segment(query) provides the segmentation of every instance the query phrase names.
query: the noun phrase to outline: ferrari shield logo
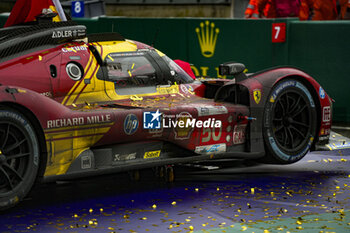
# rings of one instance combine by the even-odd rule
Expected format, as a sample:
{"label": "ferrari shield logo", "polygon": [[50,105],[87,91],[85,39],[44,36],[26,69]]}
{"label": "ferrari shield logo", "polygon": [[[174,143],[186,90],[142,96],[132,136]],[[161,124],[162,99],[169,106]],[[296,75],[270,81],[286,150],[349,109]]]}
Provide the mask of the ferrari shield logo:
{"label": "ferrari shield logo", "polygon": [[260,104],[259,103],[261,99],[261,91],[258,89],[257,89],[253,91],[254,101],[255,99],[256,104]]}

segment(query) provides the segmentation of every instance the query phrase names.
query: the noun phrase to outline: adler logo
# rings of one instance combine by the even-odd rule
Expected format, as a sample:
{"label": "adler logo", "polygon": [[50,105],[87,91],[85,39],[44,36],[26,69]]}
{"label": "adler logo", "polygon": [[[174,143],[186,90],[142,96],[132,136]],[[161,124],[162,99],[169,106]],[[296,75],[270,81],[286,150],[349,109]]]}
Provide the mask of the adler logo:
{"label": "adler logo", "polygon": [[53,31],[52,38],[65,38],[72,37],[72,31]]}
{"label": "adler logo", "polygon": [[200,27],[195,29],[198,39],[200,46],[201,52],[203,56],[208,58],[213,56],[215,51],[216,44],[219,32],[219,28],[215,28],[215,24],[213,22],[205,21],[204,23],[202,22],[200,23]]}

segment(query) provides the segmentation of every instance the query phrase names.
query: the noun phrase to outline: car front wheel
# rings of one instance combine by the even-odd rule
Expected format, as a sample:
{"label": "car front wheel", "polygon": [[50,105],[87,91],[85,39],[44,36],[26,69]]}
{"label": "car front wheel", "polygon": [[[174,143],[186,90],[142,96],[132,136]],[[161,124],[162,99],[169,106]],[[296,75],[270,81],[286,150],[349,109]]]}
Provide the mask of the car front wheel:
{"label": "car front wheel", "polygon": [[264,111],[264,124],[263,131],[265,143],[267,151],[266,162],[282,164],[293,163],[303,158],[312,145],[316,132],[317,121],[316,114],[316,108],[314,100],[309,90],[300,81],[292,79],[287,79],[278,83],[273,88],[268,98]]}

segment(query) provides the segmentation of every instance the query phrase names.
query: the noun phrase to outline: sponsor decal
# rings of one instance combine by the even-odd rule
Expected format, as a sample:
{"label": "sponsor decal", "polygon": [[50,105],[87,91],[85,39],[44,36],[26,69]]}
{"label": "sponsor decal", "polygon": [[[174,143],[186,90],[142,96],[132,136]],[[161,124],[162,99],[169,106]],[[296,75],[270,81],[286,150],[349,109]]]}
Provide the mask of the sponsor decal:
{"label": "sponsor decal", "polygon": [[261,91],[262,90],[256,89],[253,91],[253,94],[254,100],[256,104],[259,104],[262,96]]}
{"label": "sponsor decal", "polygon": [[161,117],[162,113],[159,112],[159,110],[151,112],[144,112],[143,115],[143,128],[146,129],[160,129],[161,127]]}
{"label": "sponsor decal", "polygon": [[233,137],[233,144],[243,144],[245,141],[245,133],[247,124],[243,124],[241,125],[236,125],[234,126]]}
{"label": "sponsor decal", "polygon": [[319,89],[319,95],[321,99],[324,99],[325,97],[325,92],[323,88],[321,86]]}
{"label": "sponsor decal", "polygon": [[[183,120],[179,119],[173,120],[171,118],[167,118],[167,120],[164,116],[163,121],[163,127],[166,128],[172,128],[170,127],[177,128],[175,127],[184,128],[189,128],[187,127],[195,128],[193,127],[202,128],[209,128],[207,127],[214,128],[219,128],[222,126],[222,122],[219,120],[214,119],[216,118],[209,118],[205,120],[198,120],[194,118],[187,118]],[[176,115],[179,116],[180,114]]]}
{"label": "sponsor decal", "polygon": [[192,86],[187,86],[182,84],[181,86],[180,84],[180,87],[181,91],[185,94],[194,94],[194,92],[192,91],[194,91]]}
{"label": "sponsor decal", "polygon": [[82,29],[80,30],[65,30],[53,31],[52,36],[53,39],[58,38],[67,38],[84,36],[86,35],[86,31]]}
{"label": "sponsor decal", "polygon": [[63,118],[52,120],[48,120],[47,123],[47,129],[54,128],[65,127],[74,126],[78,126],[91,124],[95,124],[111,122],[111,115],[109,114],[105,115],[100,115],[83,117]]}
{"label": "sponsor decal", "polygon": [[72,60],[81,60],[81,57],[79,56],[69,56],[69,59]]}
{"label": "sponsor decal", "polygon": [[227,114],[228,112],[227,108],[224,106],[206,106],[204,107],[196,107],[196,108],[198,112],[198,116],[209,116],[214,115]]}
{"label": "sponsor decal", "polygon": [[[78,51],[87,51],[87,47],[85,46],[76,46],[72,47],[69,47],[60,49],[63,50],[61,51],[65,53],[70,52],[74,52],[76,53]],[[80,57],[79,58],[80,60]]]}
{"label": "sponsor decal", "polygon": [[189,91],[186,86],[182,84],[181,86],[180,84],[180,88],[182,92],[186,94],[190,92]]}
{"label": "sponsor decal", "polygon": [[139,124],[139,122],[136,116],[137,115],[132,114],[128,114],[125,119],[124,122],[124,131],[127,135],[131,135],[135,133],[137,131]]}
{"label": "sponsor decal", "polygon": [[330,106],[326,106],[328,107],[324,107],[323,110],[323,119],[322,117],[323,122],[330,122],[331,118],[331,110]]}
{"label": "sponsor decal", "polygon": [[145,152],[144,157],[144,159],[147,159],[160,157],[160,155],[161,151],[159,150],[155,151],[153,151]]}
{"label": "sponsor decal", "polygon": [[[209,118],[205,120],[200,120],[193,118],[191,114],[187,112],[182,112],[176,115],[163,115],[161,122],[161,117],[162,113],[158,110],[151,112],[143,112],[143,128],[153,130],[149,133],[157,132],[161,129],[168,128],[172,128],[175,130],[176,138],[180,139],[188,138],[190,133],[192,132],[194,127],[201,128],[221,128],[222,124],[221,120],[217,120],[214,118]],[[155,129],[159,129],[156,132]]]}
{"label": "sponsor decal", "polygon": [[81,157],[81,169],[90,169],[92,166],[92,159],[90,155],[85,155]]}
{"label": "sponsor decal", "polygon": [[157,90],[159,94],[174,94],[179,93],[179,85],[167,85],[163,86],[163,85],[161,86],[157,86]]}
{"label": "sponsor decal", "polygon": [[43,93],[39,93],[42,95],[48,97],[53,97],[53,96],[52,92],[45,92]]}
{"label": "sponsor decal", "polygon": [[[171,127],[171,124],[171,123],[175,123],[174,126],[175,139],[183,140],[184,139],[189,139],[194,129],[194,125],[190,124],[191,121],[194,120],[191,114],[187,112],[181,112],[181,113],[177,115],[176,121],[171,121],[167,122],[170,123],[169,125],[164,125],[165,128],[170,127]],[[163,122],[165,123],[164,119],[163,117]]]}
{"label": "sponsor decal", "polygon": [[320,135],[329,135],[330,133],[330,128],[326,128],[325,130],[325,128],[321,128],[320,133]]}
{"label": "sponsor decal", "polygon": [[68,30],[64,31],[53,31],[52,38],[65,38],[72,37],[72,35],[73,35],[71,30]]}
{"label": "sponsor decal", "polygon": [[119,161],[133,160],[136,159],[136,153],[132,153],[130,154],[115,154],[113,158],[113,163],[115,163]]}
{"label": "sponsor decal", "polygon": [[195,149],[195,153],[202,154],[215,154],[222,153],[226,152],[226,144],[224,143],[220,143],[222,144],[216,144],[204,146],[197,146]]}
{"label": "sponsor decal", "polygon": [[159,128],[161,129],[150,129],[148,130],[149,134],[151,134],[152,137],[161,137],[163,133],[163,128]]}
{"label": "sponsor decal", "polygon": [[200,23],[200,27],[198,27],[195,29],[198,39],[202,55],[207,58],[209,58],[213,56],[215,51],[216,43],[218,36],[219,32],[219,28],[215,28],[215,24],[212,22],[206,21]]}
{"label": "sponsor decal", "polygon": [[319,139],[319,141],[324,141],[329,139],[329,135],[323,135],[325,136],[320,136]]}

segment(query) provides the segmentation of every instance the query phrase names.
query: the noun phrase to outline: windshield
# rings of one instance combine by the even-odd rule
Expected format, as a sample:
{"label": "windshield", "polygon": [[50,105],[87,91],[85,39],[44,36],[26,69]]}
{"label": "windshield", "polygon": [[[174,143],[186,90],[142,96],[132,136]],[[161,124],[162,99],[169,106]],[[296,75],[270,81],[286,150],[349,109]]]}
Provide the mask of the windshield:
{"label": "windshield", "polygon": [[176,77],[176,79],[180,79],[181,81],[181,83],[192,83],[193,81],[192,77],[187,74],[182,68],[171,59],[169,57],[165,56],[163,56],[164,61],[167,63],[171,70],[172,74],[172,75]]}

